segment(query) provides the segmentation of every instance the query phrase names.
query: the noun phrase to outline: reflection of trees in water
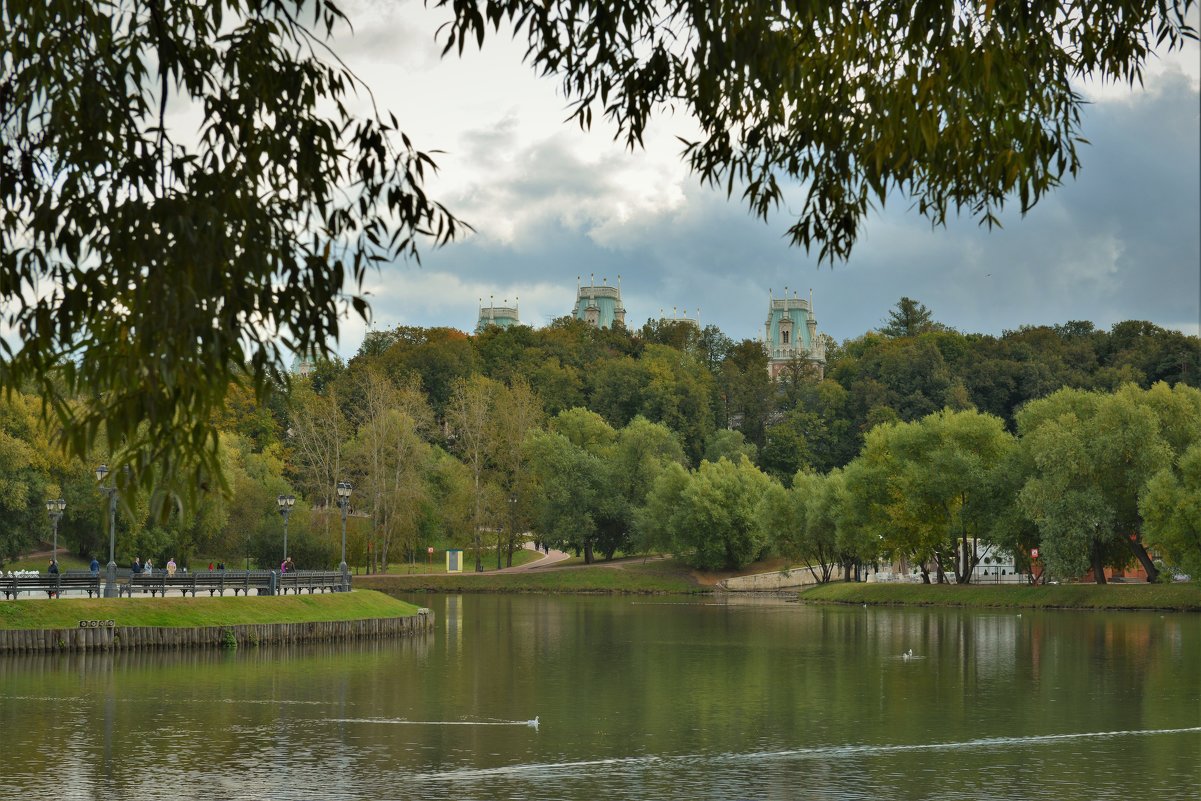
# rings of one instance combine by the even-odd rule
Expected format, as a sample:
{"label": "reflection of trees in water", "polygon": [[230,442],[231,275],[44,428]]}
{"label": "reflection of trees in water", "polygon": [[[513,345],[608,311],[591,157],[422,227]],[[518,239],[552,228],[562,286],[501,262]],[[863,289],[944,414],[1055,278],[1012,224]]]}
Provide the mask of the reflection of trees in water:
{"label": "reflection of trees in water", "polygon": [[[665,761],[654,770],[626,774],[628,781],[679,782],[683,771],[698,781],[716,771],[720,780],[746,780],[751,770],[760,796],[783,797],[782,775],[795,776],[798,766],[716,767],[702,755],[749,755],[804,748],[970,742],[986,738],[1195,726],[1201,677],[1188,667],[1201,663],[1201,631],[1192,616],[1125,613],[897,609],[807,606],[763,598],[731,602],[662,596],[614,598],[462,595],[424,599],[440,619],[435,636],[413,640],[215,650],[21,655],[0,659],[0,725],[21,719],[23,736],[8,743],[7,764],[37,764],[44,752],[70,771],[72,787],[92,779],[109,789],[136,788],[137,767],[153,760],[155,775],[178,770],[182,780],[215,781],[244,775],[249,784],[230,793],[245,795],[282,769],[294,789],[324,771],[329,781],[404,781],[405,771],[534,763],[538,748],[563,761],[649,755],[700,755],[678,771]],[[837,755],[806,760],[801,766],[808,786],[836,787],[855,769],[865,782],[916,761],[912,753],[879,753],[851,762]],[[1139,759],[1134,771],[1178,776],[1196,751],[1196,735],[1125,740]],[[460,726],[427,730],[388,722],[525,719],[541,716],[540,733]],[[596,794],[597,772],[582,768],[576,778]],[[948,756],[947,771],[967,770],[967,762]],[[668,783],[643,797],[675,797]],[[1058,757],[1022,750],[1047,765]],[[1064,763],[1073,778],[1090,770]],[[900,659],[910,647],[920,659]]]}

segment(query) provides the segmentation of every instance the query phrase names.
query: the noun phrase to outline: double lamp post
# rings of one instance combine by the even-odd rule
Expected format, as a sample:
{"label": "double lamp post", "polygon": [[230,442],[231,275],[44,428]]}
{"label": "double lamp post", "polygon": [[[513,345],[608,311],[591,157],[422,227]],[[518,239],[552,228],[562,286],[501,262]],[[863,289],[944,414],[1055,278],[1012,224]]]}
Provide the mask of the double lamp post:
{"label": "double lamp post", "polygon": [[286,563],[288,556],[288,524],[289,516],[295,504],[295,497],[291,495],[281,495],[277,496],[277,502],[279,510],[284,520],[283,558]]}
{"label": "double lamp post", "polygon": [[105,486],[104,482],[110,470],[104,463],[96,467],[95,474],[99,491],[107,495],[109,500],[109,561],[107,567],[106,581],[103,592],[103,597],[108,598],[118,597],[118,590],[116,574],[117,568],[115,560],[115,520],[117,500],[117,486]]}
{"label": "double lamp post", "polygon": [[64,513],[66,505],[65,499],[59,498],[55,499],[47,500],[45,505],[48,513],[53,523],[53,542],[52,561],[57,562],[57,534],[59,523]]}
{"label": "double lamp post", "polygon": [[344,592],[349,590],[350,579],[346,559],[346,544],[347,516],[350,496],[352,492],[352,485],[348,482],[343,481],[337,483],[337,503],[341,510],[342,535],[341,548],[341,562],[339,567],[342,577],[342,588]]}

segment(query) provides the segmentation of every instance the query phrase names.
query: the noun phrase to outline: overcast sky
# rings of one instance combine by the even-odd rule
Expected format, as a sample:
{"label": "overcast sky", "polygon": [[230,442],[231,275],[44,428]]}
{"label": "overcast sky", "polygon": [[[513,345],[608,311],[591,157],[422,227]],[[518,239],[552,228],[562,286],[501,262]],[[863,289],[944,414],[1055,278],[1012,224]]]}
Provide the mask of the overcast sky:
{"label": "overcast sky", "polygon": [[[520,61],[523,47],[500,35],[486,42],[483,51],[441,58],[434,32],[448,14],[425,9],[419,0],[351,0],[343,5],[355,27],[354,37],[340,36],[336,48],[371,87],[380,107],[393,110],[419,149],[438,149],[439,175],[427,183],[429,192],[477,230],[442,250],[424,249],[422,265],[395,264],[368,278],[377,329],[403,324],[473,329],[480,299],[519,299],[522,322],[540,326],[572,310],[577,275],[621,279],[628,324],[635,327],[676,307],[737,339],[761,335],[769,291],[812,291],[820,329],[841,341],[878,326],[903,294],[931,307],[937,320],[966,332],[998,333],[1021,325],[1089,320],[1104,328],[1124,319],[1144,319],[1194,334],[1201,328],[1201,107],[1198,45],[1153,64],[1144,89],[1086,90],[1095,102],[1085,111],[1082,175],[1043,200],[1026,218],[1006,212],[1004,230],[986,231],[968,217],[936,230],[902,201],[871,217],[850,261],[830,268],[785,241],[791,215],[783,208],[765,224],[722,193],[703,189],[681,163],[676,135],[690,132],[688,119],[660,117],[641,152],[626,152],[602,121],[585,133],[569,122],[555,80],[539,79]],[[357,351],[365,328],[357,319],[346,322],[339,350],[347,357]]]}

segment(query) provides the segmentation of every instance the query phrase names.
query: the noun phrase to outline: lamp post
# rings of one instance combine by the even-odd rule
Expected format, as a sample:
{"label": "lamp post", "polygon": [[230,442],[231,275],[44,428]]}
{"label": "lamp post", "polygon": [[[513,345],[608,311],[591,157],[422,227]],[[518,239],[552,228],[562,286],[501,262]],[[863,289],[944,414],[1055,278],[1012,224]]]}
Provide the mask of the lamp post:
{"label": "lamp post", "polygon": [[341,562],[339,568],[342,575],[344,592],[349,590],[349,579],[348,566],[346,560],[346,537],[347,513],[352,486],[349,482],[337,482],[337,502],[341,510],[342,532],[341,555]]}
{"label": "lamp post", "polygon": [[508,554],[507,566],[512,567],[512,544],[516,541],[517,533],[515,522],[515,517],[518,498],[516,493],[512,493],[509,497],[510,519],[510,547]]}
{"label": "lamp post", "polygon": [[106,598],[116,597],[118,592],[116,580],[115,545],[115,528],[116,498],[117,488],[113,486],[104,486],[103,484],[110,470],[104,463],[96,468],[95,473],[99,491],[108,495],[110,547],[105,587],[102,594]]}
{"label": "lamp post", "polygon": [[291,495],[284,495],[280,494],[277,498],[278,507],[284,521],[283,557],[285,562],[288,557],[288,526],[289,516],[295,504],[295,497]]}
{"label": "lamp post", "polygon": [[57,531],[60,519],[63,515],[65,509],[66,503],[65,499],[59,498],[46,501],[46,509],[53,523],[53,552],[52,561],[57,561]]}

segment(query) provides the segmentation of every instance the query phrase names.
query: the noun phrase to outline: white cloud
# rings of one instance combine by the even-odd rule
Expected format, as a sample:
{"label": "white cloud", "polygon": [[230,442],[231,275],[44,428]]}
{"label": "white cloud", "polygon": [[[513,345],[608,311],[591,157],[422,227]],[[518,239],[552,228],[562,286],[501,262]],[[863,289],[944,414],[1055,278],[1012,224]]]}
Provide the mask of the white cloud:
{"label": "white cloud", "polygon": [[[667,117],[655,121],[644,151],[628,152],[602,120],[591,133],[563,121],[567,111],[555,81],[536,77],[520,60],[525,46],[501,33],[487,42],[482,53],[469,46],[464,57],[439,58],[433,32],[448,13],[424,9],[418,2],[364,2],[350,7],[360,34],[371,28],[367,42],[354,41],[344,51],[375,90],[382,106],[395,109],[420,148],[442,148],[440,174],[429,182],[429,192],[478,228],[475,236],[424,255],[424,268],[388,266],[374,296],[378,324],[451,325],[467,331],[475,325],[478,297],[520,295],[523,320],[540,325],[571,310],[577,275],[622,276],[627,318],[634,326],[673,307],[702,310],[702,321],[715,323],[735,338],[759,336],[769,291],[814,289],[819,327],[840,339],[858,335],[880,323],[901,294],[921,299],[943,321],[963,330],[995,333],[1024,324],[1089,319],[1104,327],[1123,319],[1149,319],[1161,325],[1196,331],[1201,313],[1198,84],[1197,44],[1148,65],[1146,90],[1086,88],[1100,101],[1085,111],[1082,175],[1049,195],[1025,219],[1007,212],[1003,230],[987,232],[970,219],[952,220],[946,229],[933,229],[903,201],[872,217],[850,263],[829,268],[784,241],[790,210],[781,208],[766,224],[748,215],[740,200],[699,186],[681,162],[677,136],[693,133],[687,119]],[[359,342],[347,331],[342,348],[353,352]]]}

